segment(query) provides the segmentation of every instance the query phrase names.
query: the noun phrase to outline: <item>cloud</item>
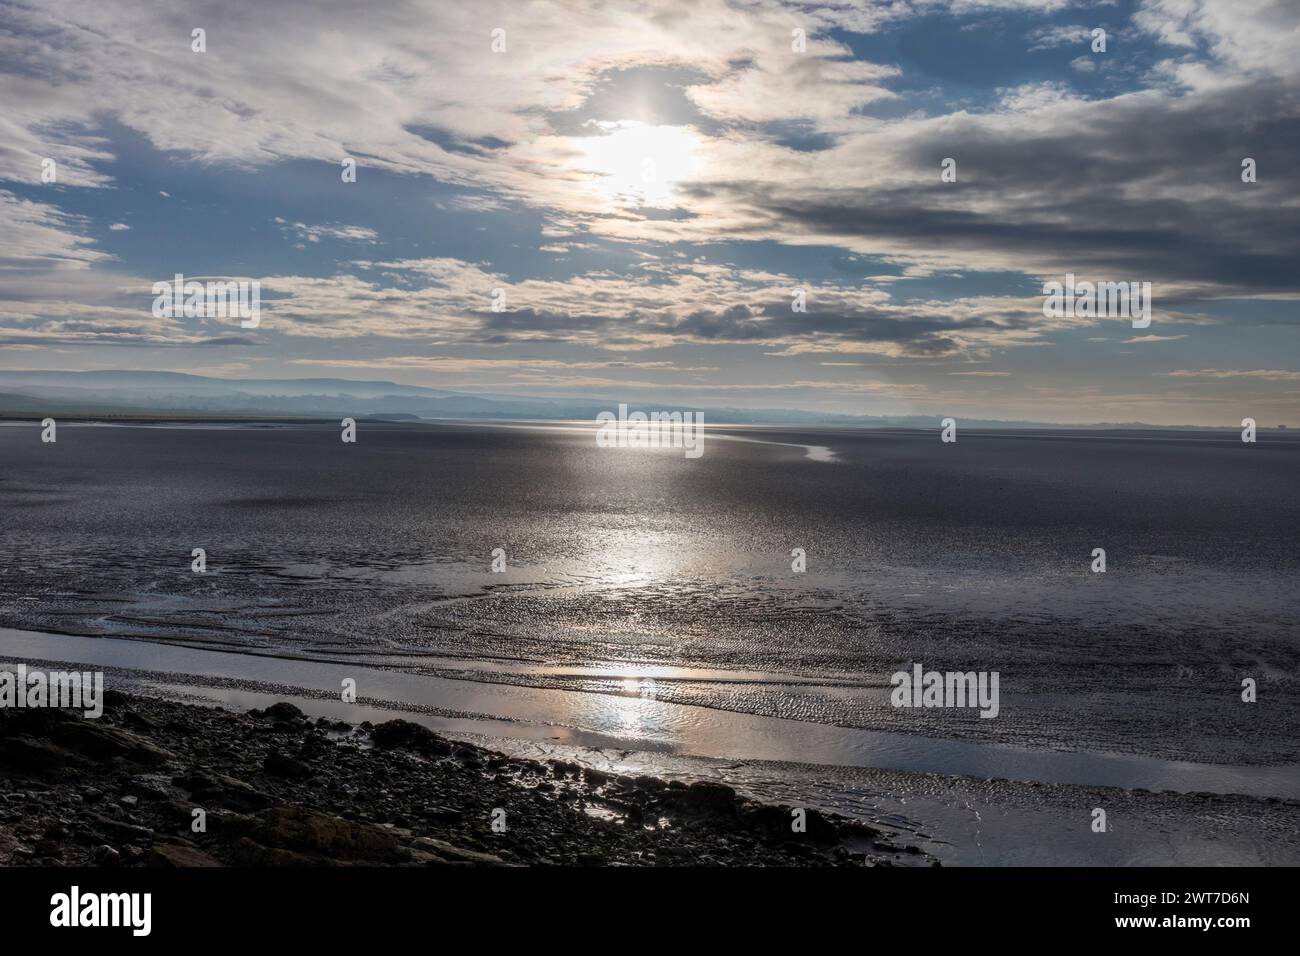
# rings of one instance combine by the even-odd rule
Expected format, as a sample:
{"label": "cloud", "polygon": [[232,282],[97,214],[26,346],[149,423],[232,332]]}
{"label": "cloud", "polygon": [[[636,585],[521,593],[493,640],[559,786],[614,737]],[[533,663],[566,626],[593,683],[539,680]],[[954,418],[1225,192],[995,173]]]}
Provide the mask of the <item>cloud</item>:
{"label": "cloud", "polygon": [[[1242,295],[1299,292],[1293,263],[1298,251],[1284,174],[1300,145],[1294,54],[1300,9],[1291,3],[1249,0],[1249,17],[1232,4],[1181,0],[1145,0],[1134,21],[1140,29],[1171,44],[1205,43],[1214,60],[1165,64],[1170,83],[1102,100],[1078,98],[1057,83],[1016,88],[993,109],[880,120],[857,108],[892,96],[898,67],[856,58],[828,29],[873,30],[904,18],[944,10],[960,17],[992,10],[1056,11],[1067,4],[1009,0],[899,3],[866,10],[849,3],[614,2],[526,8],[500,1],[466,6],[402,0],[360,19],[348,4],[308,9],[292,2],[244,14],[200,0],[181,0],[162,13],[111,0],[95,5],[52,0],[38,7],[9,6],[22,54],[0,72],[0,94],[19,103],[14,140],[42,142],[58,129],[87,180],[107,151],[98,124],[107,115],[178,157],[243,169],[296,159],[335,164],[346,154],[367,166],[473,188],[484,210],[512,202],[547,211],[558,239],[708,243],[730,238],[830,245],[928,270],[1128,273],[1164,284],[1173,294]],[[678,66],[695,77],[682,88],[701,116],[697,162],[680,180],[663,187],[680,215],[658,219],[610,201],[608,156],[593,164],[584,136],[556,127],[553,117],[582,113],[604,82],[648,65]],[[374,241],[356,227],[298,225],[302,240]],[[828,148],[793,151],[766,124],[799,124]],[[1076,24],[1030,32],[1037,44],[1075,43],[1087,27]],[[1245,190],[1237,177],[1243,152],[1259,160],[1261,181]],[[208,22],[208,54],[190,51],[189,28]],[[958,160],[958,183],[940,183],[938,162],[948,156]],[[491,53],[488,23],[507,30],[507,51]],[[0,174],[31,181],[29,160],[0,166]],[[796,24],[810,31],[805,52],[792,51],[789,33]],[[1211,72],[1214,84],[1186,86],[1192,67]],[[628,154],[618,175],[631,178],[644,157]]]}
{"label": "cloud", "polygon": [[0,233],[5,237],[3,250],[0,254],[0,274],[15,271],[85,269],[93,264],[107,261],[112,258],[109,254],[96,248],[93,240],[85,234],[90,221],[84,217],[68,213],[49,203],[22,198],[7,190],[0,190]]}
{"label": "cloud", "polygon": [[[1055,95],[1020,101],[1004,111],[909,120],[842,135],[834,148],[774,164],[749,145],[718,166],[734,171],[731,178],[685,187],[695,219],[657,226],[679,240],[704,239],[712,231],[753,239],[832,245],[930,270],[1021,271],[1040,276],[1090,272],[1104,278],[1158,282],[1165,299],[1200,295],[1245,296],[1300,292],[1300,274],[1292,267],[1300,253],[1287,176],[1271,174],[1253,185],[1240,182],[1241,158],[1250,154],[1262,170],[1285,171],[1300,148],[1300,100],[1288,84],[1265,78],[1180,97],[1152,89],[1097,101]],[[956,159],[957,183],[940,182],[940,160]],[[627,238],[633,231],[608,220],[595,228]]]}
{"label": "cloud", "polygon": [[409,368],[452,373],[466,373],[488,371],[626,369],[641,370],[657,370],[685,373],[712,372],[720,370],[715,366],[677,367],[673,362],[663,361],[632,362],[628,361],[570,361],[520,358],[492,359],[446,356],[386,356],[381,358],[361,359],[334,359],[314,358],[294,359],[288,364],[343,368]]}
{"label": "cloud", "polygon": [[[746,344],[778,349],[785,355],[832,353],[933,357],[1034,343],[1047,331],[1090,320],[1044,320],[1039,297],[897,303],[882,289],[798,282],[791,276],[696,263],[666,265],[654,261],[629,274],[595,271],[555,280],[530,279],[512,282],[479,264],[448,258],[356,262],[354,272],[330,277],[262,276],[264,331],[334,340],[372,336],[429,340],[441,344],[520,345],[535,342],[563,342],[609,351],[660,348],[678,344]],[[804,288],[806,312],[792,310],[794,288]],[[493,289],[506,292],[503,311],[493,311]]]}
{"label": "cloud", "polygon": [[1300,7],[1290,0],[1143,0],[1132,20],[1136,26],[1167,44],[1194,50],[1200,42],[1207,45],[1220,69],[1243,73],[1295,77],[1300,71],[1300,61],[1295,54],[1300,39]]}
{"label": "cloud", "polygon": [[1070,45],[1089,45],[1092,39],[1091,34],[1093,27],[1079,24],[1052,25],[1035,28],[1027,35],[1031,43],[1028,49],[1032,52]]}
{"label": "cloud", "polygon": [[1238,370],[1202,369],[1198,370],[1176,370],[1163,373],[1171,377],[1188,378],[1201,378],[1217,380],[1236,379],[1249,379],[1265,381],[1300,381],[1300,371],[1290,370],[1272,370],[1268,369]]}
{"label": "cloud", "polygon": [[[863,356],[925,364],[995,361],[1099,322],[1044,319],[1038,296],[984,293],[1061,275],[1154,283],[1159,333],[1122,340],[1129,344],[1187,339],[1184,323],[1293,322],[1285,312],[1203,306],[1205,298],[1280,303],[1300,297],[1300,240],[1290,171],[1300,147],[1300,7],[1288,0],[1141,0],[1124,36],[1123,67],[1090,78],[1089,23],[1127,10],[1063,0],[662,0],[571,0],[551,5],[394,0],[359,17],[354,4],[292,1],[252,7],[207,0],[177,0],[160,10],[120,1],[43,0],[41,4],[7,3],[0,73],[0,177],[11,185],[0,193],[0,344],[257,344],[269,355],[313,364],[393,361],[414,371],[594,380],[603,368],[652,368],[666,375],[717,367],[692,361],[671,367],[541,353],[546,346],[624,356],[673,346],[728,347],[796,366],[853,366]],[[254,210],[307,253],[238,263],[263,282],[263,327],[250,336],[228,323],[154,321],[134,273],[142,242],[95,242],[130,225],[133,241],[150,238],[148,211],[134,206],[142,155],[158,166],[147,191],[192,206],[206,181],[289,170],[321,208]],[[1034,67],[996,91],[915,72],[915,60],[864,54],[852,34],[914,27],[922,38],[940,16],[1016,30],[1032,51],[1060,50],[1051,79]],[[386,226],[376,170],[429,188],[430,235]],[[334,200],[341,157],[356,157],[374,218]],[[1031,379],[1012,373],[956,370],[947,384],[1002,391],[995,378]],[[691,162],[660,162],[652,203],[639,183],[644,161],[687,152]],[[855,274],[797,272],[824,262],[855,262]],[[348,243],[363,260],[339,266],[330,242]],[[208,53],[191,52],[189,30],[207,29]],[[489,29],[507,30],[508,51],[492,53]],[[56,159],[58,182],[40,183],[42,159]],[[1239,180],[1245,156],[1258,162],[1258,183]],[[940,161],[956,159],[957,182],[940,180]],[[793,288],[808,291],[807,311],[790,310]],[[494,350],[490,358],[451,355],[471,345]],[[793,28],[808,32],[803,53],[790,47]],[[492,311],[492,289],[506,290],[506,309]],[[211,252],[198,238],[176,256]]]}
{"label": "cloud", "polygon": [[284,232],[311,243],[318,243],[323,239],[374,244],[378,243],[378,233],[373,228],[335,223],[308,225],[301,222],[290,223],[277,216],[275,220]]}
{"label": "cloud", "polygon": [[899,75],[896,67],[838,58],[849,51],[839,47],[827,55],[791,53],[788,47],[761,57],[752,56],[742,65],[707,83],[693,86],[687,92],[707,115],[723,120],[757,122],[804,120],[830,120],[847,115],[857,108],[875,101],[894,98],[896,94],[881,85],[880,81]]}

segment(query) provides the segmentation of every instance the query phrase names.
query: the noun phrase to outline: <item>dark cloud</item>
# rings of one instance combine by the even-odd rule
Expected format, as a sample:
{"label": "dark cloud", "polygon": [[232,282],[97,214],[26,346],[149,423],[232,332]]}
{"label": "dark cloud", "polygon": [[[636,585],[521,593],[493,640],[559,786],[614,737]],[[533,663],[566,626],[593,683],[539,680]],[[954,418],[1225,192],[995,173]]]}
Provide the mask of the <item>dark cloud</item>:
{"label": "dark cloud", "polygon": [[[1175,101],[1159,94],[1137,95],[1099,103],[1070,102],[1012,120],[969,117],[921,125],[903,144],[904,168],[917,170],[923,184],[874,188],[836,188],[832,179],[782,188],[731,180],[693,190],[694,197],[746,207],[796,236],[857,237],[876,241],[881,251],[917,256],[938,253],[977,264],[999,256],[1003,267],[1101,273],[1195,286],[1223,296],[1300,292],[1300,228],[1293,208],[1295,156],[1300,155],[1300,97],[1294,87],[1275,79],[1189,95]],[[940,162],[948,156],[958,160],[958,182],[940,183]],[[1241,162],[1246,156],[1257,160],[1258,183],[1241,183]]]}

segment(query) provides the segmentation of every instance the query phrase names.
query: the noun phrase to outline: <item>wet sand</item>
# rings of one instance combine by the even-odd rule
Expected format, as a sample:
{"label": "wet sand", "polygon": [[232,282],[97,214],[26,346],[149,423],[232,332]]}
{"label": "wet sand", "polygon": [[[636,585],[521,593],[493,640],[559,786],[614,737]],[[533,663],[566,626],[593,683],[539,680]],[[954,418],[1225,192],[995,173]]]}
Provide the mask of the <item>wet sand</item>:
{"label": "wet sand", "polygon": [[[916,847],[947,865],[1294,865],[1300,862],[1300,801],[1293,796],[1295,776],[1288,768],[1240,768],[1168,763],[1114,755],[1058,754],[1055,765],[1033,751],[1008,751],[1006,779],[986,753],[966,774],[905,769],[907,764],[951,766],[953,742],[901,737],[894,741],[902,750],[874,749],[881,735],[793,722],[771,722],[764,734],[726,729],[714,738],[633,736],[648,707],[676,711],[680,706],[607,695],[609,721],[596,721],[605,732],[573,725],[567,692],[509,689],[517,715],[508,719],[450,705],[489,706],[473,682],[447,681],[310,661],[291,661],[132,641],[2,632],[6,645],[63,650],[58,659],[23,658],[30,668],[103,670],[110,685],[140,696],[252,712],[289,700],[312,719],[356,725],[408,719],[449,739],[529,761],[559,761],[613,776],[648,776],[683,782],[714,781],[758,801],[805,807],[866,824],[894,843]],[[366,697],[345,704],[334,689],[343,673],[374,691],[384,679],[394,698]],[[766,757],[735,755],[741,737],[751,745],[761,738],[772,745]],[[1091,830],[1093,809],[1104,808],[1110,817],[1106,834]],[[411,704],[400,700],[402,688],[415,689],[437,703]],[[812,744],[827,731],[839,735],[820,755]],[[1096,777],[1113,773],[1119,785],[1098,786]],[[1042,776],[1064,778],[1050,783],[1027,774]]]}

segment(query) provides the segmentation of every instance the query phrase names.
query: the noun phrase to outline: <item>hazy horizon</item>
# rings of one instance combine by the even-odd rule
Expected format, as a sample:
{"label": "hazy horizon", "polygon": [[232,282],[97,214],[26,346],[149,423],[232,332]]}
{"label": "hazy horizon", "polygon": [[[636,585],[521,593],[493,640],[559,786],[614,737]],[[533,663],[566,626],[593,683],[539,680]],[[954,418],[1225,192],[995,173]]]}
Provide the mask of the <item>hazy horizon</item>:
{"label": "hazy horizon", "polygon": [[[423,420],[538,421],[592,420],[596,415],[622,407],[649,412],[664,409],[651,399],[623,395],[617,399],[575,396],[504,396],[487,392],[460,391],[374,379],[327,377],[268,379],[233,376],[204,376],[160,370],[47,370],[0,370],[0,417],[25,418],[37,413],[141,417],[230,418],[327,418],[334,414],[354,412],[364,417],[405,415]],[[684,406],[678,410],[710,412],[710,425],[747,425],[847,427],[939,427],[939,416],[882,416],[839,414],[781,407],[742,409],[719,406]],[[1138,428],[1187,429],[1239,428],[1237,424],[1211,425],[1192,423],[1155,424],[1147,422],[1059,422],[1029,418],[1008,420],[968,418],[961,423],[975,427],[1102,429]],[[439,402],[480,401],[478,406],[431,407],[415,411],[397,404],[427,395]],[[318,404],[279,409],[273,402],[292,399],[315,400]],[[228,400],[267,402],[261,410],[234,408]],[[176,382],[177,391],[169,395],[155,377]],[[1287,423],[1262,423],[1258,427],[1286,430]],[[95,386],[96,377],[112,378],[112,383]],[[229,383],[229,392],[212,391],[217,385]],[[27,377],[39,381],[38,385],[21,385]],[[184,405],[199,399],[209,404]],[[197,391],[184,391],[182,383]],[[71,382],[59,385],[62,376]]]}

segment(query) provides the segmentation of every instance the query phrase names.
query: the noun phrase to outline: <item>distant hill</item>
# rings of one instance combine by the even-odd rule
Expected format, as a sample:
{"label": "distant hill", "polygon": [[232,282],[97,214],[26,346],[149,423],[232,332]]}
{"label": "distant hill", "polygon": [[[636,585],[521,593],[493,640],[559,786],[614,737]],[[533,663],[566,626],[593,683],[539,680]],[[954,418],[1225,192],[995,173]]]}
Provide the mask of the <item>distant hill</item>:
{"label": "distant hill", "polygon": [[[613,398],[543,398],[501,395],[480,395],[380,381],[321,378],[283,379],[219,378],[176,372],[113,370],[79,371],[0,371],[0,416],[40,415],[137,417],[328,418],[367,416],[395,420],[434,419],[557,420],[562,419],[593,420],[602,411],[615,411],[620,401],[640,410],[674,410],[702,412],[706,422],[741,424],[811,424],[874,427],[935,427],[939,415],[896,416],[842,415],[790,409],[742,409],[722,407],[666,405],[629,396]],[[1032,428],[1052,425],[1044,422],[961,419],[965,427]],[[1106,424],[1113,428],[1151,428],[1140,423]]]}

